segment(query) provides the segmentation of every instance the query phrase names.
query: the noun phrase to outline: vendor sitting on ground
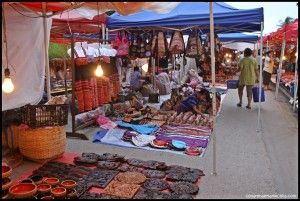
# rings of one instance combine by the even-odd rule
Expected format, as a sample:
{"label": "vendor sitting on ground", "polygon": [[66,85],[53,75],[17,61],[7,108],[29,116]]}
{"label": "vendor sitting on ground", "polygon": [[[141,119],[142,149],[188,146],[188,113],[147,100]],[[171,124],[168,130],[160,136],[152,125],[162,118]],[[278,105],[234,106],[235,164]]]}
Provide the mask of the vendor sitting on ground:
{"label": "vendor sitting on ground", "polygon": [[192,112],[195,114],[201,114],[202,112],[202,111],[198,109],[198,105],[203,102],[206,102],[207,91],[206,90],[201,88],[202,87],[197,86],[194,93],[182,101],[178,107],[177,108],[177,112],[178,114],[191,111]]}
{"label": "vendor sitting on ground", "polygon": [[203,78],[202,80],[194,69],[190,69],[187,74],[187,75],[184,80],[183,83],[187,83],[190,84],[191,87],[195,89],[195,87],[203,82]]}

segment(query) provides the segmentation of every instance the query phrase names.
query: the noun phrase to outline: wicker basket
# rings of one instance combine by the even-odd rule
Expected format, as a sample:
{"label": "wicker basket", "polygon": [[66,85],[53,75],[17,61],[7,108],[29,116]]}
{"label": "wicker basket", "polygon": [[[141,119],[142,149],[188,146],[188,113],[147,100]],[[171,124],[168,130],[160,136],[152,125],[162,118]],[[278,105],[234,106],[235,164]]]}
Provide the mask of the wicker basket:
{"label": "wicker basket", "polygon": [[60,157],[64,153],[66,145],[66,134],[64,126],[58,126],[54,127],[47,127],[32,129],[33,128],[26,129],[22,132],[20,132],[19,139],[19,148],[22,155],[27,158],[34,161],[39,162],[45,162],[45,161]]}
{"label": "wicker basket", "polygon": [[[16,125],[12,125],[11,127],[13,134],[13,143],[14,149],[17,149],[19,146],[18,142],[19,140],[19,135],[21,134],[19,134],[22,130],[17,126]],[[7,147],[7,144],[9,148],[12,148],[12,145],[10,133],[8,133],[8,140],[7,138],[8,143],[6,142],[5,135],[4,131],[2,129],[2,145],[3,147]],[[9,129],[8,130],[9,132]]]}
{"label": "wicker basket", "polygon": [[63,126],[67,124],[68,122],[68,109],[69,105],[67,104],[59,104],[55,105],[27,105],[21,108],[22,123],[26,124],[32,128],[38,128],[46,126]]}

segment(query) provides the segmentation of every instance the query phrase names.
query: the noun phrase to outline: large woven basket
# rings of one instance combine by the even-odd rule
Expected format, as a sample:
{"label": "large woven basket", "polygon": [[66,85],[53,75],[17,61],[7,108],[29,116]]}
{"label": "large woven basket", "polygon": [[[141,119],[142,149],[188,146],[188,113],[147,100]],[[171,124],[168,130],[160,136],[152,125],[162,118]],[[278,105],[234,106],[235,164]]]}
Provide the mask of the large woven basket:
{"label": "large woven basket", "polygon": [[[13,125],[11,127],[13,134],[13,143],[14,149],[16,149],[20,146],[18,145],[19,139],[19,135],[20,135],[19,133],[23,131],[17,127],[19,126]],[[3,147],[7,147],[7,144],[9,148],[12,148],[11,135],[9,130],[8,128],[8,132],[9,132],[7,137],[8,137],[7,141],[6,142],[5,134],[2,128],[2,145]],[[8,140],[8,144],[7,142]]]}
{"label": "large woven basket", "polygon": [[46,127],[31,129],[33,128],[26,129],[22,132],[20,132],[19,139],[19,148],[22,155],[27,158],[34,161],[38,162],[42,162],[56,158],[60,157],[64,153],[66,145],[66,134],[64,126],[58,126],[54,127]]}

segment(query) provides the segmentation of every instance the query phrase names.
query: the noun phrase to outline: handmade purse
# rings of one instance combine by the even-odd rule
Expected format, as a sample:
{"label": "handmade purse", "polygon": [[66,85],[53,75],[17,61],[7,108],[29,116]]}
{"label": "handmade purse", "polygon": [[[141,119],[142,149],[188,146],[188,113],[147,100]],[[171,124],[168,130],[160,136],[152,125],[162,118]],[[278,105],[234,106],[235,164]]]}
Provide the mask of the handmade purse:
{"label": "handmade purse", "polygon": [[185,51],[185,46],[183,36],[181,32],[177,31],[176,30],[173,34],[173,35],[171,39],[169,50],[172,54],[183,54]]}
{"label": "handmade purse", "polygon": [[200,56],[202,53],[202,47],[200,38],[198,34],[199,33],[190,34],[188,39],[186,52],[186,56],[189,57],[194,58]]}

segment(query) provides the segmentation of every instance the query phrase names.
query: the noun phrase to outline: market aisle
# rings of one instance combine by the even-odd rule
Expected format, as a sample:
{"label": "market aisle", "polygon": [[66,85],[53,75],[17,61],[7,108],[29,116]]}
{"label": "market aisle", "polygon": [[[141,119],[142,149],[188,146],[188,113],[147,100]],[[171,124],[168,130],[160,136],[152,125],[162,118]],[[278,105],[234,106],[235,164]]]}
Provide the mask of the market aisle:
{"label": "market aisle", "polygon": [[268,104],[263,105],[264,109],[262,118],[263,128],[263,139],[265,143],[268,154],[271,160],[271,164],[273,175],[274,181],[275,179],[276,189],[279,194],[296,194],[298,198],[298,119],[297,114],[292,112],[292,107],[287,101],[286,97],[283,97],[283,94],[279,93],[278,101],[274,100],[275,97],[274,92],[267,92],[268,100]]}
{"label": "market aisle", "polygon": [[[238,108],[236,104],[238,101],[237,90],[229,90],[225,98],[220,115],[217,119],[216,129],[217,145],[217,176],[211,176],[213,159],[212,156],[212,143],[210,143],[206,156],[202,162],[204,165],[204,169],[207,174],[204,179],[203,184],[200,189],[199,198],[246,198],[246,194],[276,194],[275,184],[273,180],[270,161],[261,137],[256,131],[257,123],[257,106],[253,105],[250,111],[245,108],[245,103],[242,108]],[[264,110],[261,111],[264,115]]]}

